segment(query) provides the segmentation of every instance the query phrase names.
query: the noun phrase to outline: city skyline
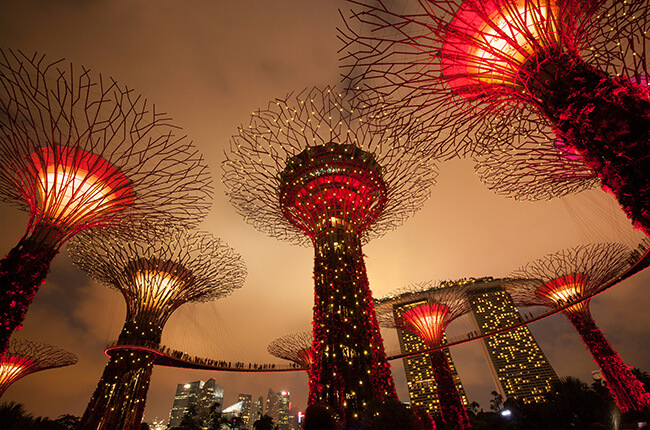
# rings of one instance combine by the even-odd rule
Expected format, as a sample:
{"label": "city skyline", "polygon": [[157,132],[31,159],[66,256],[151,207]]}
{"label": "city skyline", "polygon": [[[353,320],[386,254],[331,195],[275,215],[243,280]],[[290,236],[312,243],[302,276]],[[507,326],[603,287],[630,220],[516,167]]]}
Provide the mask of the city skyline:
{"label": "city skyline", "polygon": [[[243,288],[219,303],[181,307],[162,333],[164,345],[196,355],[235,361],[280,362],[265,351],[270,340],[310,328],[313,301],[312,250],[276,241],[246,224],[229,203],[220,180],[222,155],[238,125],[246,123],[251,112],[274,98],[315,85],[335,85],[339,79],[336,26],[341,24],[336,7],[347,8],[345,2],[281,1],[272,5],[253,0],[235,4],[219,5],[198,1],[190,8],[168,1],[161,5],[69,2],[55,6],[40,1],[28,4],[0,3],[0,34],[4,47],[45,54],[50,61],[61,58],[118,80],[156,103],[156,108],[168,113],[204,154],[215,184],[214,206],[200,227],[221,238],[241,254],[250,274]],[[597,241],[631,241],[631,228],[614,200],[598,189],[552,202],[519,202],[492,194],[479,180],[468,159],[439,163],[438,182],[424,208],[397,230],[364,246],[370,285],[376,299],[407,285],[430,279],[455,279],[464,277],[503,276],[529,261],[559,249]],[[52,269],[16,337],[55,344],[80,356],[78,365],[28,376],[10,387],[2,400],[23,402],[30,413],[55,417],[66,412],[81,416],[107,359],[102,352],[107,342],[117,338],[126,311],[119,295],[93,282],[72,265],[64,250],[53,262]],[[650,372],[650,358],[643,356],[650,344],[650,317],[646,311],[649,302],[642,292],[650,280],[649,273],[641,273],[592,300],[592,311],[602,330],[627,364]],[[248,374],[183,370],[155,367],[144,420],[168,417],[177,382],[214,379],[226,389],[224,404],[234,404],[239,393],[253,393],[253,398],[271,388],[291,391],[292,402],[304,409],[307,396],[307,374],[301,371],[283,374]],[[588,382],[597,367],[563,316],[559,315],[532,325],[531,329],[559,376],[577,376]],[[470,402],[477,400],[485,410],[489,409],[489,393],[494,388],[478,341],[450,348]],[[5,255],[23,234],[28,216],[5,204],[0,204],[0,254]],[[408,399],[403,369],[398,360],[391,362],[400,400]],[[400,349],[393,330],[382,330],[389,354]]]}

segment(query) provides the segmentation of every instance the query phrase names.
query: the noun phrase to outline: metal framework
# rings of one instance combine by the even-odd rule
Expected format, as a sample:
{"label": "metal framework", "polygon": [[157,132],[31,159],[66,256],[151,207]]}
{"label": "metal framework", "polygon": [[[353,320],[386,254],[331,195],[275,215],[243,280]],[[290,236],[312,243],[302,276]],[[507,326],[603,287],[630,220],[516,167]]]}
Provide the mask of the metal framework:
{"label": "metal framework", "polygon": [[650,126],[650,96],[646,88],[648,72],[646,54],[650,24],[650,4],[647,0],[582,2],[573,0],[446,0],[402,2],[351,0],[355,8],[341,33],[345,46],[346,78],[351,88],[364,91],[367,86],[391,96],[401,104],[400,109],[411,109],[433,130],[447,132],[446,138],[433,144],[448,156],[463,155],[483,156],[494,150],[496,154],[479,159],[478,171],[491,187],[502,193],[511,193],[520,198],[538,199],[561,195],[600,184],[604,189],[613,193],[630,219],[646,234],[650,234],[650,181],[647,145]]}
{"label": "metal framework", "polygon": [[531,283],[507,286],[508,291],[518,306],[545,306],[555,308],[561,308],[580,335],[601,370],[611,394],[622,411],[641,410],[650,405],[650,396],[608,342],[590,314],[589,305],[590,298],[601,291],[613,280],[617,278],[635,264],[648,247],[648,243],[644,242],[635,251],[623,245],[608,243],[582,246],[550,254],[515,271],[512,276],[531,278]]}
{"label": "metal framework", "polygon": [[[155,348],[159,346],[164,325],[172,313],[181,305],[188,302],[204,302],[224,297],[243,285],[246,273],[245,267],[239,255],[221,241],[204,232],[190,232],[178,229],[168,230],[142,228],[129,236],[119,235],[111,228],[95,228],[80,233],[70,240],[68,250],[73,261],[97,281],[122,293],[127,305],[126,321],[118,339],[118,344],[145,344]],[[132,429],[141,422],[154,361],[157,355],[151,351],[127,349],[113,352],[82,419],[82,429]]]}
{"label": "metal framework", "polygon": [[248,125],[241,126],[225,162],[223,179],[232,203],[248,222],[271,236],[305,245],[311,242],[315,249],[315,293],[313,343],[309,403],[328,403],[344,422],[355,421],[370,399],[397,398],[375,316],[360,244],[396,227],[421,206],[428,196],[435,174],[421,127],[407,118],[387,115],[379,104],[358,100],[352,103],[332,88],[314,89],[270,103],[267,109],[254,112]]}
{"label": "metal framework", "polygon": [[54,368],[67,366],[75,364],[78,360],[76,355],[57,347],[33,341],[15,339],[11,339],[6,352],[0,356],[0,398],[9,386],[18,380],[32,373],[40,371]]}
{"label": "metal framework", "polygon": [[30,213],[26,234],[0,263],[0,351],[5,349],[11,333],[22,321],[29,305],[46,276],[51,261],[68,238],[89,227],[116,225],[125,220],[145,219],[152,223],[168,222],[189,226],[197,224],[207,212],[211,203],[211,176],[193,144],[182,137],[165,114],[157,111],[155,106],[131,90],[86,69],[68,66],[62,61],[51,62],[36,54],[30,57],[20,52],[0,50],[0,199]]}
{"label": "metal framework", "polygon": [[[445,329],[455,319],[471,311],[470,303],[467,296],[467,292],[493,285],[502,281],[486,278],[481,280],[471,279],[433,283],[432,281],[411,286],[376,301],[375,309],[381,326],[408,330],[420,337],[428,348],[436,348],[442,344]],[[441,348],[429,352],[434,378],[436,383],[441,415],[446,427],[452,429],[471,429],[471,425],[454,380],[452,372],[444,352]]]}
{"label": "metal framework", "polygon": [[[490,189],[498,194],[508,196],[517,200],[530,201],[547,200],[597,187],[601,183],[598,177],[579,157],[566,148],[549,128],[540,131],[513,136],[513,148],[496,148],[482,155],[475,157],[475,169],[483,183]],[[499,132],[497,127],[493,130],[485,130],[482,135]],[[548,142],[556,142],[556,148],[549,147]]]}
{"label": "metal framework", "polygon": [[311,332],[301,332],[284,336],[273,341],[268,345],[267,349],[270,354],[276,357],[290,361],[303,368],[310,369],[312,361],[312,351],[313,337]]}

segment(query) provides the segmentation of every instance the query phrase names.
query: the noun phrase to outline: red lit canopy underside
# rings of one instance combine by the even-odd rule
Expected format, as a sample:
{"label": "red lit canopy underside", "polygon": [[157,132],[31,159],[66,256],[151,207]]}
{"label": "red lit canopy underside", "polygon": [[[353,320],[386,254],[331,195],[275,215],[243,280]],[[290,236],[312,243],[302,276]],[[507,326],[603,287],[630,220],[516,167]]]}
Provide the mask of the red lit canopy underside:
{"label": "red lit canopy underside", "polygon": [[[537,289],[536,294],[544,299],[549,301],[554,305],[563,305],[581,299],[585,294],[585,289],[588,279],[587,275],[581,274],[572,274],[553,279]],[[572,306],[569,310],[573,308]]]}
{"label": "red lit canopy underside", "polygon": [[[562,19],[554,2],[547,0],[470,0],[463,3],[448,28],[448,32],[443,45],[441,64],[443,78],[456,93],[470,99],[480,98],[487,93],[512,92],[520,87],[518,76],[523,66],[541,52],[559,44],[560,36],[556,23]],[[570,26],[567,22],[560,22],[564,27]]]}
{"label": "red lit canopy underside", "polygon": [[19,179],[23,181],[25,195],[33,214],[45,222],[62,227],[71,227],[91,224],[107,214],[121,210],[131,204],[134,198],[134,192],[129,179],[117,168],[99,156],[75,147],[57,146],[46,146],[30,154],[30,162],[34,172],[18,172]]}
{"label": "red lit canopy underside", "polygon": [[342,145],[334,143],[307,148],[287,163],[287,167],[280,175],[280,201],[284,216],[295,226],[313,238],[320,232],[330,228],[342,228],[360,235],[382,212],[387,200],[386,186],[382,179],[381,167],[376,163],[372,154],[360,150],[352,145]]}
{"label": "red lit canopy underside", "polygon": [[0,392],[4,391],[6,388],[18,379],[25,375],[36,363],[34,360],[27,358],[15,356],[2,356],[0,359]]}
{"label": "red lit canopy underside", "polygon": [[308,368],[311,366],[312,360],[312,347],[308,347],[310,348],[304,348],[297,352],[297,357],[298,355],[299,360],[297,364]]}
{"label": "red lit canopy underside", "polygon": [[449,311],[448,306],[441,304],[423,304],[412,308],[403,313],[401,317],[404,328],[413,332],[423,339],[427,346],[432,347],[440,345],[446,328],[449,322],[446,317]]}

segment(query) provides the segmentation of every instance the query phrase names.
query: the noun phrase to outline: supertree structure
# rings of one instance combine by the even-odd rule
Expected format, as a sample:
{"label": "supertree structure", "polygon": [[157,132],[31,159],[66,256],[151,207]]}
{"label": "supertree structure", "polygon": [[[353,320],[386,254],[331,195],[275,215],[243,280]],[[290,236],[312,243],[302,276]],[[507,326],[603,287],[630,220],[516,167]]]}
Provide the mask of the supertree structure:
{"label": "supertree structure", "polygon": [[[468,429],[472,428],[444,351],[441,349],[446,328],[455,319],[471,311],[471,307],[467,295],[468,288],[480,288],[485,282],[447,282],[438,283],[430,282],[414,285],[376,301],[377,317],[381,326],[407,330],[418,336],[431,351],[428,352],[436,384],[441,416],[446,427],[450,429]],[[490,277],[488,284],[496,283]]]}
{"label": "supertree structure", "polygon": [[68,250],[72,260],[97,281],[122,293],[127,305],[126,320],[118,339],[118,345],[139,347],[113,352],[81,421],[81,429],[132,429],[141,422],[155,356],[154,352],[160,345],[163,328],[170,315],[181,305],[188,302],[205,302],[223,297],[242,286],[246,273],[245,267],[238,254],[222,242],[206,233],[172,229],[144,228],[130,236],[116,236],[112,228],[93,228],[76,235],[69,243]]}
{"label": "supertree structure", "polygon": [[0,398],[4,393],[8,387],[16,381],[32,373],[48,369],[67,366],[77,363],[77,356],[74,354],[57,347],[33,341],[14,339],[10,339],[7,351],[0,356]]}
{"label": "supertree structure", "polygon": [[[306,90],[300,94],[271,102],[268,108],[253,113],[249,125],[240,127],[239,134],[233,137],[230,154],[224,164],[224,181],[232,202],[249,223],[272,236],[302,244],[312,243],[315,250],[315,298],[313,322],[313,343],[309,403],[328,403],[343,422],[354,421],[370,399],[394,399],[396,395],[375,315],[361,247],[362,243],[397,226],[422,205],[434,180],[434,174],[417,127],[412,127],[409,121],[383,115],[380,104],[352,104],[332,88]],[[402,125],[401,133],[390,134],[384,126],[390,123],[397,129]]]}
{"label": "supertree structure", "polygon": [[301,332],[293,334],[286,335],[273,341],[268,345],[267,349],[270,354],[276,357],[290,361],[303,368],[310,369],[312,361],[312,354],[313,337],[311,332]]}
{"label": "supertree structure", "polygon": [[[396,94],[433,126],[446,128],[449,134],[446,140],[438,144],[451,156],[459,154],[480,155],[493,150],[503,151],[517,159],[503,169],[500,160],[485,162],[478,167],[483,176],[501,192],[515,191],[516,196],[531,194],[529,198],[544,198],[578,190],[598,183],[613,194],[637,228],[650,235],[650,158],[647,147],[650,124],[650,94],[647,89],[646,53],[650,23],[650,2],[643,0],[620,1],[604,0],[589,2],[570,0],[420,0],[406,4],[397,1],[389,6],[383,1],[351,0],[357,8],[341,36],[347,44],[347,77],[352,88],[372,86],[388,94]],[[549,192],[533,184],[542,177]],[[503,173],[515,175],[502,187]],[[523,172],[511,170],[528,162]],[[537,159],[541,152],[548,153],[540,164]],[[527,190],[520,190],[522,184],[532,186]]]}
{"label": "supertree structure", "polygon": [[544,306],[562,310],[579,334],[599,367],[610,391],[621,411],[640,410],[650,405],[650,395],[644,389],[643,385],[632,373],[605,338],[593,319],[589,308],[590,298],[614,283],[618,278],[637,262],[647,248],[647,243],[642,244],[638,250],[632,250],[623,244],[609,243],[586,245],[550,254],[515,271],[512,276],[531,278],[532,283],[507,286],[508,291],[518,306]]}
{"label": "supertree structure", "polygon": [[61,61],[50,63],[40,56],[28,57],[21,53],[0,50],[0,199],[30,213],[26,234],[0,263],[0,351],[4,350],[11,334],[22,322],[28,307],[46,276],[51,261],[68,238],[89,227],[107,225],[117,226],[124,219],[144,219],[152,223],[166,221],[189,226],[199,222],[210,207],[210,175],[193,145],[179,136],[167,117],[131,90],[82,68],[66,67]]}

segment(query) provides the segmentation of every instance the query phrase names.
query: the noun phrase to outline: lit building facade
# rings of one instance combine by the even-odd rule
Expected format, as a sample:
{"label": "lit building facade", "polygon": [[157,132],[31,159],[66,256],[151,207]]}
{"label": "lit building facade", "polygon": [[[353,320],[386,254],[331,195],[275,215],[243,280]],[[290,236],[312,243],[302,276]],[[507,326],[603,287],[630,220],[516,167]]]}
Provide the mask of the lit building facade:
{"label": "lit building facade", "polygon": [[278,430],[289,430],[289,421],[290,399],[290,393],[287,391],[284,391],[277,393],[278,399],[278,417],[277,422],[278,426]]}
{"label": "lit building facade", "polygon": [[264,412],[264,406],[263,408],[264,403],[263,398],[261,395],[260,397],[252,403],[251,410],[250,426],[252,427],[253,424],[259,419],[260,419]]}
{"label": "lit building facade", "polygon": [[241,412],[241,429],[246,430],[252,428],[251,416],[252,414],[252,395],[248,394],[239,394],[238,398],[238,402],[242,403]]}
{"label": "lit building facade", "polygon": [[[492,374],[498,389],[505,398],[521,399],[524,403],[544,402],[553,382],[557,380],[557,375],[534,338],[528,327],[523,326],[507,332],[491,336],[482,340]],[[484,333],[494,331],[500,328],[511,326],[520,322],[520,315],[510,295],[499,288],[492,288],[469,294],[470,303],[475,321],[479,332]]]}
{"label": "lit building facade", "polygon": [[210,418],[213,406],[214,406],[215,412],[220,412],[223,408],[223,400],[224,388],[216,383],[215,379],[211,378],[204,383],[197,400],[197,412],[204,423],[208,422]]}
{"label": "lit building facade", "polygon": [[195,406],[197,414],[204,423],[207,423],[210,417],[211,409],[214,404],[217,403],[217,411],[221,411],[223,400],[223,396],[224,390],[222,386],[216,384],[215,380],[212,378],[206,382],[202,381],[196,381],[184,384],[178,384],[172,409],[170,414],[169,427],[175,427],[179,425],[191,406]]}
{"label": "lit building facade", "polygon": [[290,393],[288,391],[276,392],[269,388],[267,395],[266,408],[265,414],[271,417],[278,426],[279,430],[289,430]]}
{"label": "lit building facade", "polygon": [[197,405],[198,398],[204,381],[196,381],[190,383],[182,384],[178,384],[172,409],[170,415],[170,427],[175,427],[179,425],[183,417],[191,405]]}
{"label": "lit building facade", "polygon": [[225,418],[226,420],[231,421],[237,419],[241,416],[242,402],[240,401],[222,410],[221,418]]}
{"label": "lit building facade", "polygon": [[[432,416],[440,414],[439,403],[437,392],[437,385],[434,379],[430,354],[422,354],[402,359],[406,376],[408,390],[411,404],[419,409],[427,412]],[[421,338],[408,330],[397,328],[399,342],[402,353],[410,353],[427,349]],[[462,401],[465,407],[468,403],[466,395],[452,359],[449,349],[445,347],[444,352],[452,372],[455,383]]]}
{"label": "lit building facade", "polygon": [[270,416],[274,421],[277,425],[278,417],[278,394],[269,388],[267,395],[265,410],[264,414]]}
{"label": "lit building facade", "polygon": [[150,430],[166,430],[169,428],[168,427],[165,423],[164,425],[164,420],[162,420],[158,421],[157,418],[156,419],[152,421],[152,422],[149,426]]}

